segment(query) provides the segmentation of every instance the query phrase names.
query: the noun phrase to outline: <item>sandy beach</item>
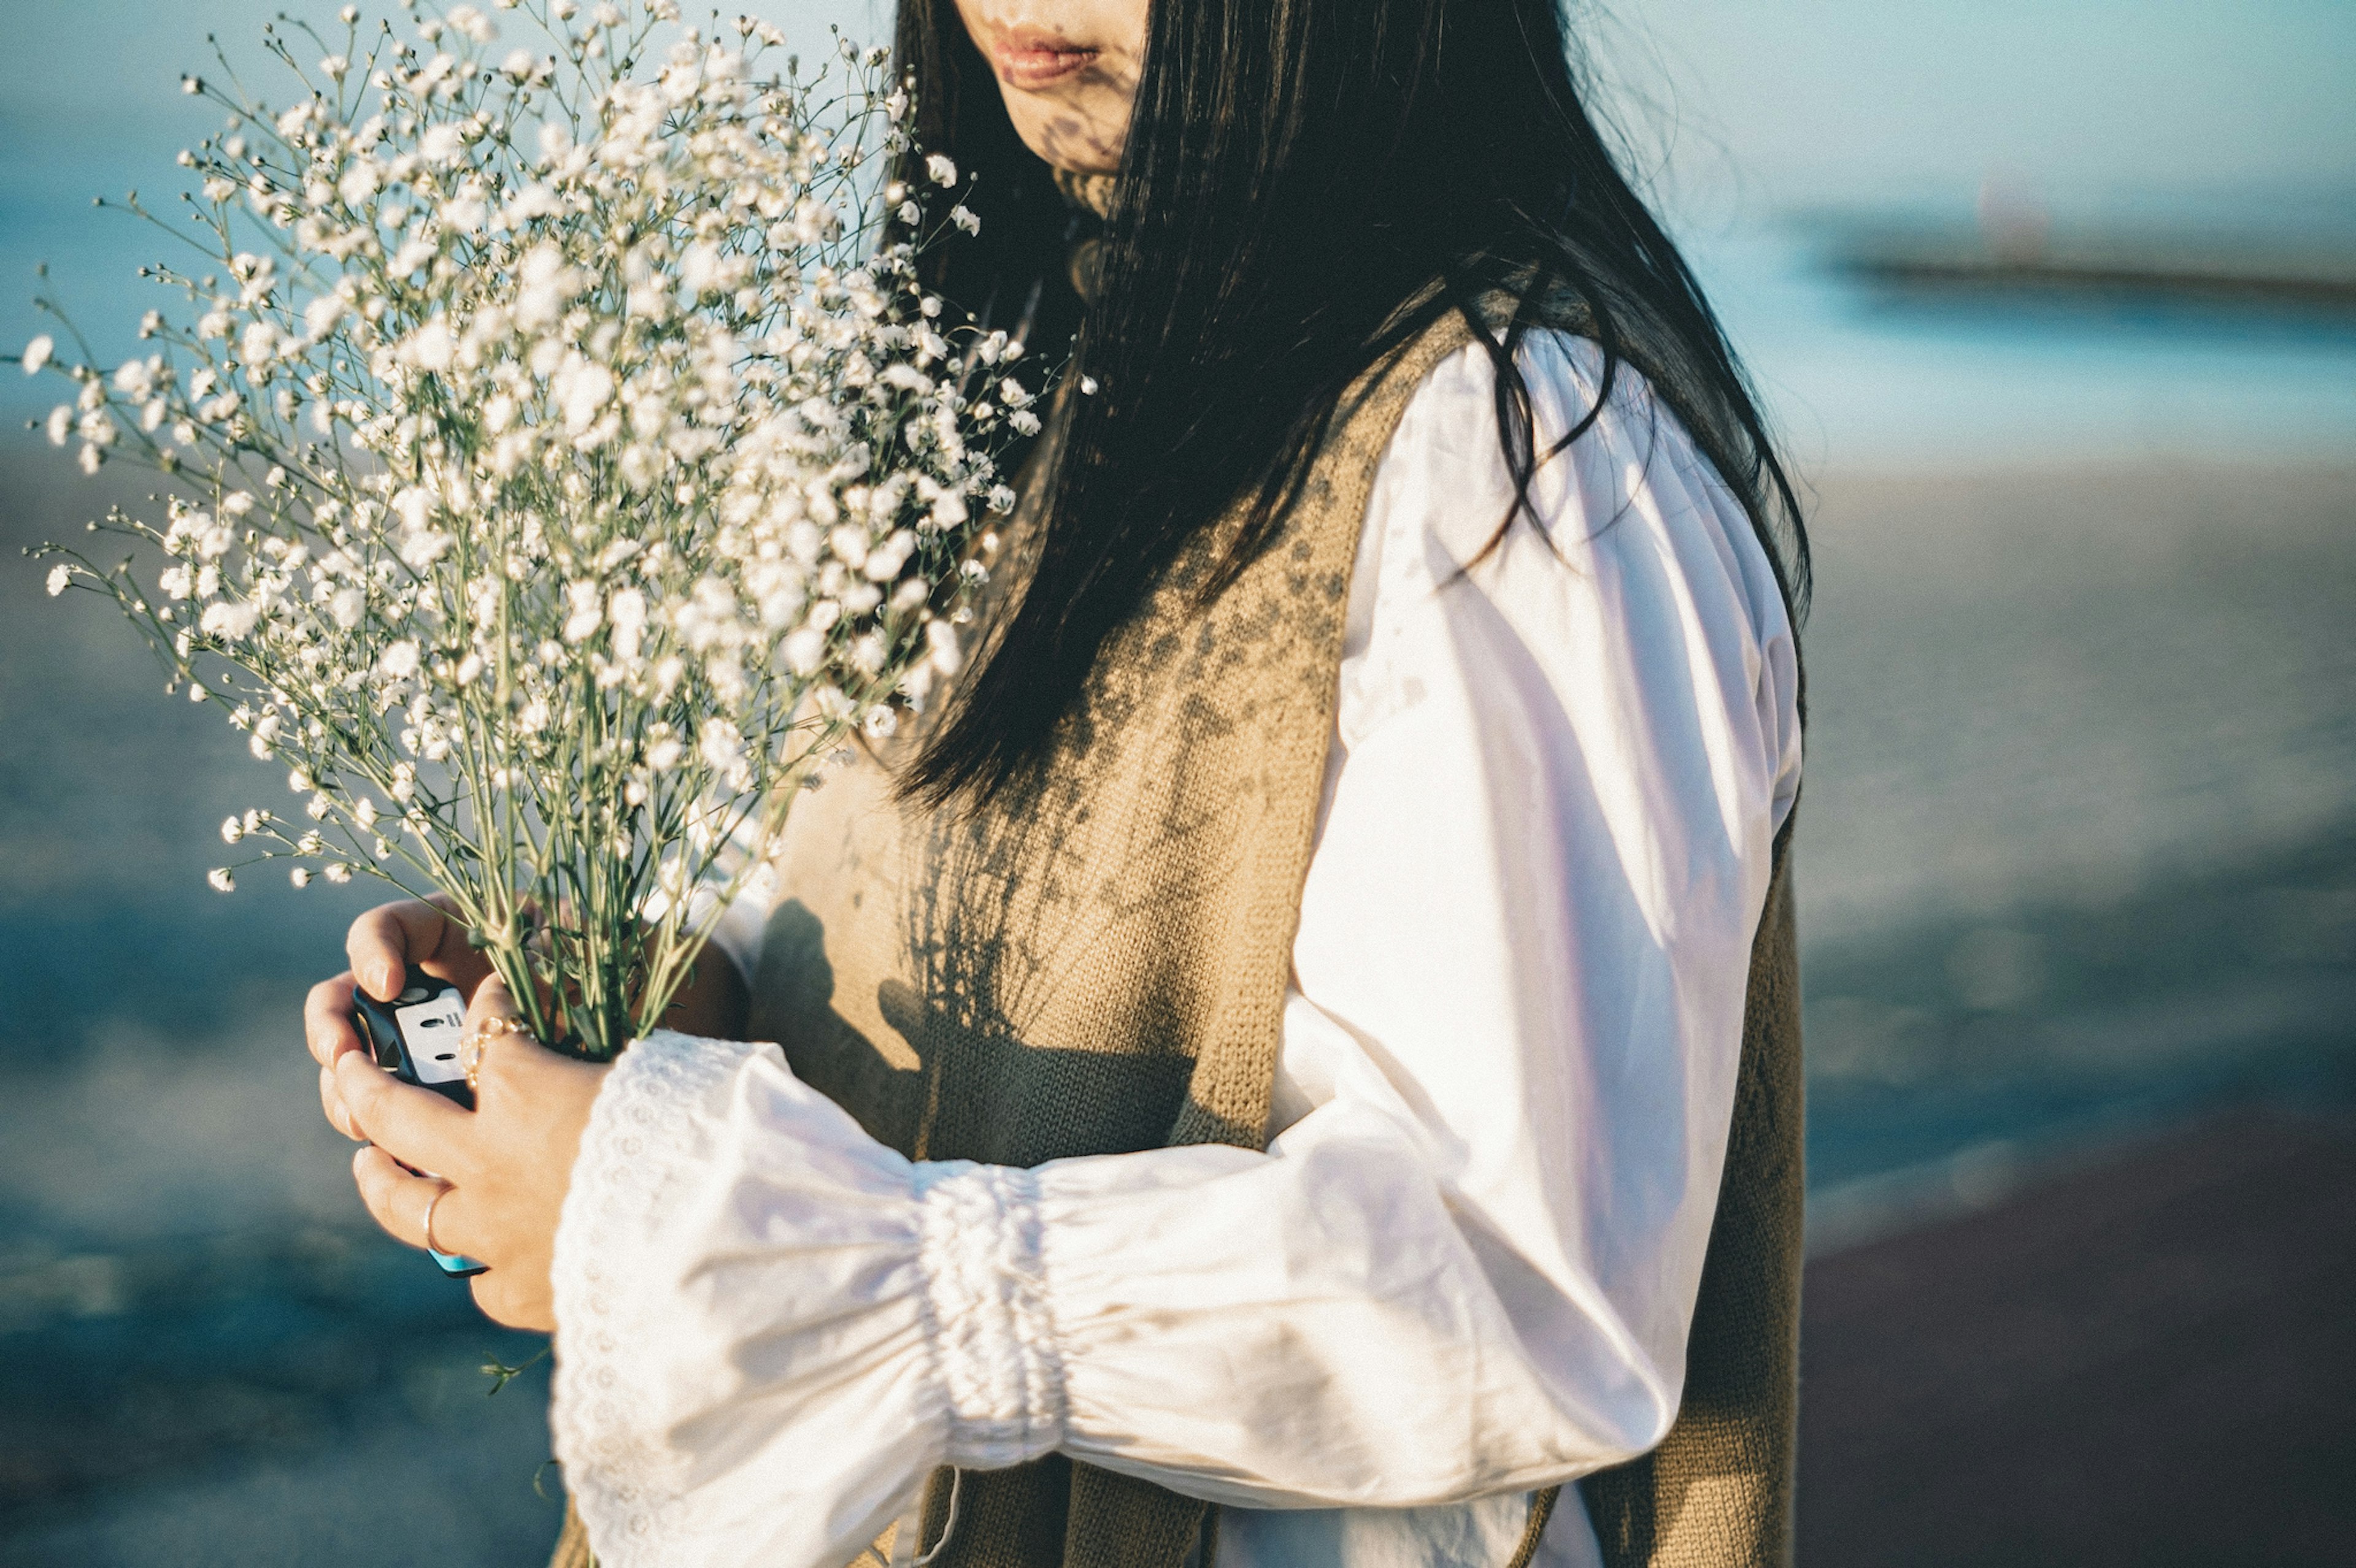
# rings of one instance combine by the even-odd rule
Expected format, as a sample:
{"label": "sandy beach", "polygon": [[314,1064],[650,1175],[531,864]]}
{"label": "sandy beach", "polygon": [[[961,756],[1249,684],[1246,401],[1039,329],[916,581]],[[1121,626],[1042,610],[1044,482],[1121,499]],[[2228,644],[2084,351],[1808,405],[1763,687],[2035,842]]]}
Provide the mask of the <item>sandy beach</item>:
{"label": "sandy beach", "polygon": [[[1819,1264],[2035,1189],[2041,1171],[2228,1106],[2265,1100],[2341,1106],[2356,1083],[2356,467],[2155,463],[2128,466],[1828,475],[1816,485],[1817,606],[1809,635],[1810,757],[1801,832]],[[532,1381],[483,1403],[477,1363],[523,1342],[472,1321],[459,1294],[362,1225],[341,1142],[320,1123],[295,1020],[300,985],[335,966],[343,921],[370,892],[262,885],[223,900],[202,885],[222,815],[284,797],[281,776],[251,762],[214,710],[166,700],[147,656],[96,602],[48,602],[16,547],[70,533],[120,481],[80,482],[52,454],[11,438],[0,469],[0,1563],[514,1563],[553,1527],[532,1476],[547,1451]],[[1810,1389],[1847,1434],[1880,1418],[1857,1379]]]}

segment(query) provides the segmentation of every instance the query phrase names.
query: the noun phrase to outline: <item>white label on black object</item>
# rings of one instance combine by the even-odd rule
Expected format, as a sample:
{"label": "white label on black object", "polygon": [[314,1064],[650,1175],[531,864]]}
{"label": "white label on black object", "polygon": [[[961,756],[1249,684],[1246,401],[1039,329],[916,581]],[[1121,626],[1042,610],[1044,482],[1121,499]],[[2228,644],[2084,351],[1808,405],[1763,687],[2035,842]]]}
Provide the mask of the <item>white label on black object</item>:
{"label": "white label on black object", "polygon": [[454,990],[426,1002],[395,1008],[395,1017],[422,1082],[430,1084],[464,1079],[464,1072],[459,1058],[464,1028],[464,1002]]}

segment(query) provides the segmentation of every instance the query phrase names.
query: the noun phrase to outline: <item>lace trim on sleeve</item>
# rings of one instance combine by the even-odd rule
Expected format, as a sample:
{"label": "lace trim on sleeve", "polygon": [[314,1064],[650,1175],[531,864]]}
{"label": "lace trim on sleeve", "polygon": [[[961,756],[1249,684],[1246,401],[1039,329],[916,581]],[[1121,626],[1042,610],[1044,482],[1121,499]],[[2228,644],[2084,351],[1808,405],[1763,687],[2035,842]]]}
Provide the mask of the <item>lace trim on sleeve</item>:
{"label": "lace trim on sleeve", "polygon": [[656,1560],[662,1540],[658,1504],[680,1495],[648,1419],[630,1406],[634,1383],[624,1371],[635,1339],[654,1326],[636,1321],[644,1259],[675,1187],[692,1178],[709,1144],[702,1126],[716,1114],[721,1092],[756,1044],[701,1039],[665,1030],[653,1033],[621,1054],[594,1102],[560,1218],[552,1267],[558,1351],[552,1385],[552,1432],[568,1490],[608,1564]]}

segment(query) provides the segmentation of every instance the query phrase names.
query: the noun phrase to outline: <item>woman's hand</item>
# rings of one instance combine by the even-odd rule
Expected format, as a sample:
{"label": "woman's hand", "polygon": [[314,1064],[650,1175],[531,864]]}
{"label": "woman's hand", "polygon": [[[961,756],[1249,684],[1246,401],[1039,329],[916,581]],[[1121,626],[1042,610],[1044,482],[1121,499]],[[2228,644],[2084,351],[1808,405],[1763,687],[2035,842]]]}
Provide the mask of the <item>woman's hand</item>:
{"label": "woman's hand", "polygon": [[486,955],[467,942],[466,927],[440,902],[411,900],[378,906],[357,918],[346,936],[349,970],[313,987],[304,1008],[306,1043],[319,1064],[322,1105],[328,1121],[349,1138],[362,1138],[338,1093],[336,1068],[342,1056],[355,1051],[369,1059],[354,1017],[354,994],[357,988],[381,1001],[392,1001],[405,986],[410,966],[457,986],[470,1006],[481,983],[494,973]]}
{"label": "woman's hand", "polygon": [[[583,1128],[605,1068],[555,1054],[517,1036],[495,1035],[487,1040],[477,1075],[477,1109],[470,1114],[432,1091],[402,1083],[375,1066],[352,1018],[355,988],[389,1001],[403,988],[411,967],[456,985],[467,1000],[467,1029],[515,1012],[504,985],[441,901],[405,901],[379,907],[356,920],[347,938],[351,969],[313,987],[304,1007],[306,1040],[319,1067],[323,1109],[338,1131],[378,1146],[359,1151],[353,1168],[365,1203],[380,1224],[399,1240],[423,1246],[425,1206],[446,1186],[452,1189],[434,1211],[434,1244],[490,1265],[472,1282],[477,1302],[489,1317],[516,1327],[552,1329],[548,1271],[556,1226]],[[743,1029],[748,992],[733,959],[709,947],[663,1021],[687,1032],[729,1038]]]}
{"label": "woman's hand", "polygon": [[[334,1090],[354,1134],[372,1141],[356,1155],[354,1171],[365,1205],[385,1231],[411,1245],[426,1246],[426,1207],[447,1189],[433,1211],[432,1245],[489,1265],[470,1282],[477,1306],[491,1318],[512,1327],[552,1332],[555,1328],[550,1278],[554,1237],[583,1132],[608,1067],[559,1055],[515,1034],[494,1033],[484,1040],[477,1082],[477,1108],[470,1113],[437,1093],[399,1082],[358,1051],[338,1054],[331,1070]],[[514,1013],[503,984],[492,976],[476,986],[468,1011],[468,1029]]]}
{"label": "woman's hand", "polygon": [[[376,907],[357,919],[348,933],[347,954],[351,968],[312,987],[304,1005],[306,1042],[319,1064],[323,1109],[329,1122],[348,1137],[362,1138],[337,1089],[336,1065],[345,1053],[367,1051],[353,1018],[355,988],[390,1002],[405,987],[409,966],[456,985],[471,1008],[477,987],[494,973],[483,953],[469,944],[466,930],[439,897],[432,901],[402,901]],[[661,1024],[684,1033],[720,1039],[742,1038],[750,991],[734,959],[713,944],[701,952],[689,977],[666,1010]]]}

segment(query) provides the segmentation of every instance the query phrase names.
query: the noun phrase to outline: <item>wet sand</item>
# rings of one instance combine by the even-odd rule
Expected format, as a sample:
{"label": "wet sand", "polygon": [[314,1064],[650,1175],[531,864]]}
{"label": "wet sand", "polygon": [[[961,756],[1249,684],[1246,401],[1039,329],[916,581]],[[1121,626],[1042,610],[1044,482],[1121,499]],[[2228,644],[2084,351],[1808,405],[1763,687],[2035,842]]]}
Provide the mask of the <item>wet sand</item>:
{"label": "wet sand", "polygon": [[[2035,1188],[2043,1168],[2253,1099],[2343,1104],[2356,1081],[2356,468],[2164,465],[1956,475],[1843,475],[1820,485],[1818,609],[1808,637],[1813,729],[1800,860],[1812,1051],[1814,1198],[1823,1270]],[[335,967],[342,922],[369,891],[204,890],[223,814],[284,796],[279,773],[251,763],[213,710],[162,700],[161,678],[102,605],[49,602],[13,547],[72,528],[103,492],[18,446],[0,454],[0,1563],[466,1563],[524,1561],[551,1517],[530,1483],[546,1447],[530,1384],[483,1403],[474,1367],[501,1343],[423,1263],[369,1233],[349,1192],[344,1145],[320,1123],[294,1016],[301,984]],[[1810,1431],[1871,1432],[1902,1408],[1871,1378],[1811,1378]],[[1886,1525],[1895,1492],[1811,1480],[1810,1542]],[[1890,1322],[1933,1307],[1944,1275],[1930,1256],[1881,1272]],[[1811,1304],[1811,1358],[1844,1331]],[[2257,1175],[2230,1192],[2254,1210],[2273,1200]]]}
{"label": "wet sand", "polygon": [[1925,1227],[1815,1263],[1805,1282],[1798,1561],[1811,1568],[2052,1564],[2057,1568],[2206,1568],[2227,1563],[2327,1568],[2356,1562],[2356,1132],[2348,1120],[2243,1113],[2209,1118],[2027,1189],[1977,1215]]}

